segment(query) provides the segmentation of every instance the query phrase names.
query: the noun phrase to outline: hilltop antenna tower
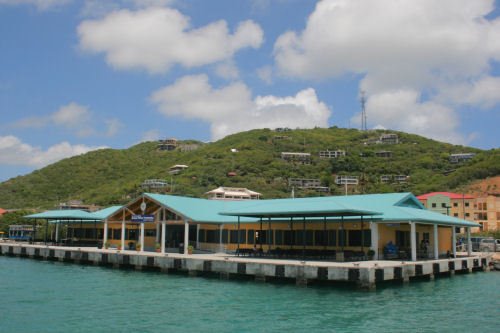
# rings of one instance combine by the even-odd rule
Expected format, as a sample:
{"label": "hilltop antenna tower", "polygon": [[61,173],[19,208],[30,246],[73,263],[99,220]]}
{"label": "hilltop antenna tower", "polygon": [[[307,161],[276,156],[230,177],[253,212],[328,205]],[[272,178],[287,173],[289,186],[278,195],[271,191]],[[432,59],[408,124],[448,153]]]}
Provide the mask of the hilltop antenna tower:
{"label": "hilltop antenna tower", "polygon": [[367,118],[365,104],[366,106],[366,100],[365,91],[361,91],[360,101],[361,105],[361,130],[366,131],[367,129]]}

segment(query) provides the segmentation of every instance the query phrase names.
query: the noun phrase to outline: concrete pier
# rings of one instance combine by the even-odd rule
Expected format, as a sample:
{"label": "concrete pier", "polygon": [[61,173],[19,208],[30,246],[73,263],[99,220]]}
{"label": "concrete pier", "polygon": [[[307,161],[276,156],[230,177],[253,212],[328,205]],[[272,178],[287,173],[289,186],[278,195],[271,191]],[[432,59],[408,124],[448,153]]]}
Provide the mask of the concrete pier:
{"label": "concrete pier", "polygon": [[163,254],[150,252],[122,251],[107,249],[66,247],[0,242],[0,255],[16,256],[44,260],[68,262],[77,264],[100,265],[118,268],[130,268],[138,270],[157,270],[163,272],[181,272],[190,276],[217,275],[221,278],[226,279],[241,276],[248,277],[263,282],[270,280],[288,280],[301,286],[305,286],[319,282],[349,282],[361,289],[370,290],[375,290],[378,283],[386,281],[397,281],[408,283],[414,279],[426,278],[432,280],[438,276],[452,276],[457,272],[488,271],[492,255],[477,255],[468,257],[420,261],[367,261],[347,263],[341,262],[286,260],[270,258],[238,257],[225,254],[197,254],[189,255],[169,253]]}

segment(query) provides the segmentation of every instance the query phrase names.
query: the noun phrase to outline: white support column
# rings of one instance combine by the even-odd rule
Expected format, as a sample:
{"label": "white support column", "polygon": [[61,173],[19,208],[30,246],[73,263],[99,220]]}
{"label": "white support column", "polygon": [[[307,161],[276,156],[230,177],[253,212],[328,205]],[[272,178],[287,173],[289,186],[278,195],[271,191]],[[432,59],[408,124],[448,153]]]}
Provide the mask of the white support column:
{"label": "white support column", "polygon": [[121,234],[121,249],[124,250],[125,248],[125,208],[123,211],[122,227]]}
{"label": "white support column", "polygon": [[161,225],[161,253],[164,254],[165,254],[165,250],[166,232],[166,228],[165,209],[163,209]]}
{"label": "white support column", "polygon": [[155,243],[159,243],[160,241],[160,225],[161,227],[160,222],[159,224],[157,220],[156,222],[156,234]]}
{"label": "white support column", "polygon": [[185,225],[184,236],[184,254],[188,254],[189,238],[189,224],[187,219],[184,220]]}
{"label": "white support column", "polygon": [[411,232],[410,230],[411,248],[411,260],[416,262],[417,258],[416,237],[416,223],[414,222],[410,222],[410,226]]}
{"label": "white support column", "polygon": [[201,225],[199,224],[197,224],[196,227],[196,248],[198,249],[200,247],[199,242],[199,237],[200,229]]}
{"label": "white support column", "polygon": [[141,226],[140,231],[141,229],[140,242],[141,245],[140,252],[144,252],[144,242],[145,226],[145,222],[141,222]]}
{"label": "white support column", "polygon": [[59,239],[59,223],[56,223],[55,238],[55,242],[58,243]]}
{"label": "white support column", "polygon": [[467,248],[468,256],[471,256],[472,254],[472,247],[471,236],[471,232],[470,227],[467,227]]}
{"label": "white support column", "polygon": [[107,219],[104,220],[103,233],[103,247],[104,247],[108,240],[108,223]]}
{"label": "white support column", "polygon": [[454,258],[456,258],[456,230],[455,226],[452,226],[452,253]]}
{"label": "white support column", "polygon": [[[222,233],[223,233],[224,226],[225,225],[221,224],[219,226],[219,252],[223,252]],[[260,234],[259,237],[261,237]]]}
{"label": "white support column", "polygon": [[378,230],[378,224],[373,222],[370,222],[371,236],[371,250],[373,250],[375,254],[374,255],[374,259],[377,260],[379,259],[378,252],[379,235]]}
{"label": "white support column", "polygon": [[439,254],[438,237],[438,225],[436,224],[434,224],[434,243],[433,241],[434,249],[434,258],[435,260],[439,259]]}

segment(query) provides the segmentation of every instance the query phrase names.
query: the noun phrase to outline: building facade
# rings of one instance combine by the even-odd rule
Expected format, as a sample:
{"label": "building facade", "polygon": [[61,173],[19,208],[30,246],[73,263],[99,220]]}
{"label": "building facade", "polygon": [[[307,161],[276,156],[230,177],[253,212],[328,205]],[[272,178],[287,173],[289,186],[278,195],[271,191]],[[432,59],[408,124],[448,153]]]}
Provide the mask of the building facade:
{"label": "building facade", "polygon": [[485,194],[478,196],[448,192],[431,192],[417,197],[427,209],[443,214],[478,223],[478,227],[472,229],[472,232],[491,231],[500,230],[500,197],[497,193]]}

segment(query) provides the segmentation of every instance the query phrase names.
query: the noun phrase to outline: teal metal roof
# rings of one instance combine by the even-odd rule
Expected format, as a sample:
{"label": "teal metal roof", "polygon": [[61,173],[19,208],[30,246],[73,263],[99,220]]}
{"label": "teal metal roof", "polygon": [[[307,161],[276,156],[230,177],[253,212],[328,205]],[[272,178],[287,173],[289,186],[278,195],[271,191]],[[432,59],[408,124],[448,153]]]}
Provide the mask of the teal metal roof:
{"label": "teal metal roof", "polygon": [[105,208],[95,212],[89,213],[97,219],[100,220],[104,220],[114,214],[122,208],[124,206],[112,206]]}
{"label": "teal metal roof", "polygon": [[24,216],[24,218],[31,219],[37,219],[58,220],[85,220],[89,221],[89,220],[93,221],[98,219],[90,213],[82,210],[50,210],[45,212],[28,215]]}
{"label": "teal metal roof", "polygon": [[220,212],[221,215],[254,217],[263,218],[278,218],[301,217],[321,217],[344,216],[353,216],[380,215],[383,213],[373,210],[369,210],[337,202],[333,200],[324,200],[325,197],[318,197],[316,198],[290,199],[260,200],[246,203],[245,207],[241,207],[231,211]]}
{"label": "teal metal roof", "polygon": [[252,200],[235,201],[213,200],[147,193],[145,196],[183,217],[194,222],[217,223],[235,223],[240,215],[240,222],[256,222],[261,218],[281,219],[293,217],[304,217],[314,220],[320,217],[328,217],[330,221],[340,216],[350,219],[369,215],[371,220],[378,223],[399,221],[404,222],[410,221],[443,225],[473,227],[479,226],[479,224],[426,210],[414,195],[410,193],[399,193],[322,197],[286,199]]}
{"label": "teal metal roof", "polygon": [[[145,193],[144,196],[149,198],[157,203],[190,220],[197,222],[216,223],[234,223],[238,221],[237,217],[220,215],[219,212],[238,208],[248,204],[248,201],[237,201],[211,200],[196,198],[167,195],[149,193]],[[250,218],[241,218],[240,222],[256,222],[258,219]]]}
{"label": "teal metal roof", "polygon": [[113,206],[94,212],[90,213],[82,210],[52,210],[40,213],[24,216],[24,218],[31,219],[47,219],[51,223],[89,223],[100,222],[105,219],[112,215],[122,208],[122,206]]}

